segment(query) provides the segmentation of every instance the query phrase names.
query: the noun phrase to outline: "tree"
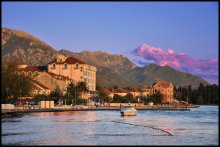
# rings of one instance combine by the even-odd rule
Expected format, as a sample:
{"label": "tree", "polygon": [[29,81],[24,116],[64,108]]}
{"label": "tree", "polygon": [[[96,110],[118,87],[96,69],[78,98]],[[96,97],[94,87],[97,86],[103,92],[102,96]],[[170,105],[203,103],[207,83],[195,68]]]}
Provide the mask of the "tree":
{"label": "tree", "polygon": [[16,101],[19,96],[29,96],[31,91],[33,87],[33,85],[31,77],[17,72],[17,68],[20,63],[22,63],[17,60],[10,60],[12,61],[7,61],[3,62],[2,67],[2,95],[1,93],[2,99],[0,100],[5,101],[9,100],[8,99],[8,97],[13,97]]}
{"label": "tree", "polygon": [[105,102],[110,102],[111,98],[109,97],[107,93],[106,93],[101,89],[100,88],[99,95],[98,97]]}
{"label": "tree", "polygon": [[67,87],[67,91],[65,95],[65,98],[68,105],[72,103],[73,106],[73,99],[75,99],[75,104],[76,102],[77,97],[79,97],[79,93],[76,91],[76,87],[74,83],[72,81]]}
{"label": "tree", "polygon": [[123,102],[127,103],[130,102],[132,103],[135,102],[137,101],[135,100],[132,93],[129,93],[125,95],[123,99]]}
{"label": "tree", "polygon": [[116,93],[113,97],[113,102],[118,103],[122,102],[122,96],[121,96],[117,94]]}
{"label": "tree", "polygon": [[162,102],[163,96],[162,95],[158,90],[156,93],[152,95],[148,98],[145,100],[145,104],[150,103],[148,102],[153,102],[155,104],[161,104]]}
{"label": "tree", "polygon": [[56,86],[55,90],[51,92],[50,96],[53,97],[54,97],[58,98],[62,96],[62,92],[59,85],[56,85]]}
{"label": "tree", "polygon": [[80,93],[84,93],[89,92],[89,90],[85,82],[79,82],[75,85],[72,81],[68,86],[67,89],[67,93],[65,95],[66,101],[67,99],[67,104],[71,104],[72,102],[72,104],[85,103],[85,100],[81,98],[80,97]]}
{"label": "tree", "polygon": [[80,92],[89,92],[89,90],[86,84],[87,83],[80,81],[82,82],[78,82],[76,86],[77,90]]}
{"label": "tree", "polygon": [[203,103],[203,101],[202,96],[198,96],[197,98],[197,102],[196,103],[200,105],[204,104]]}

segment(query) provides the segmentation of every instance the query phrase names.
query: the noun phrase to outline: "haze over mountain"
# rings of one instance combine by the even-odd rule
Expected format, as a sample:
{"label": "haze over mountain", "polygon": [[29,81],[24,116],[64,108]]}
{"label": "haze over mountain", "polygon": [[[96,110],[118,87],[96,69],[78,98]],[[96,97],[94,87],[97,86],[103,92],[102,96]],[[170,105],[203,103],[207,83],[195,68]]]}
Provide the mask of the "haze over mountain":
{"label": "haze over mountain", "polygon": [[192,87],[197,87],[201,82],[205,85],[209,83],[203,79],[197,76],[190,74],[181,72],[172,68],[168,66],[159,66],[155,64],[150,64],[143,67],[139,67],[132,62],[126,57],[122,55],[115,55],[111,54],[101,51],[96,51],[92,52],[88,51],[83,51],[79,53],[74,53],[64,49],[57,51],[49,45],[25,32],[17,30],[2,28],[2,61],[7,60],[14,58],[21,59],[23,63],[30,65],[45,65],[55,59],[57,53],[62,54],[66,56],[72,56],[77,58],[97,67],[97,84],[100,86],[111,87],[115,86],[122,87],[139,87],[147,84],[150,85],[159,80],[171,81],[174,85],[179,86],[192,85]]}

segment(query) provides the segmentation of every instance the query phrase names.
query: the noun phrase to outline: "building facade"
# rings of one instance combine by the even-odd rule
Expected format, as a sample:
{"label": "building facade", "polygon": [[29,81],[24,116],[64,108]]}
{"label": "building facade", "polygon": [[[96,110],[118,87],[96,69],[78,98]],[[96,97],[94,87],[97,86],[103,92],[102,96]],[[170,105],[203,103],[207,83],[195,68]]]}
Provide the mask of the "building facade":
{"label": "building facade", "polygon": [[95,93],[96,89],[96,71],[97,71],[96,67],[88,64],[78,59],[71,57],[67,57],[58,54],[57,57],[54,61],[50,63],[49,62],[47,66],[37,66],[19,65],[17,69],[17,73],[22,73],[26,75],[30,75],[35,82],[34,83],[34,87],[32,91],[33,96],[34,95],[39,94],[45,93],[43,94],[49,95],[51,91],[53,91],[58,87],[59,87],[62,93],[65,94],[67,90],[67,86],[72,82],[75,84],[82,81],[86,83],[88,88],[90,92],[90,94],[81,93],[80,96],[83,98],[88,98],[93,93]]}
{"label": "building facade", "polygon": [[173,88],[174,88],[171,82],[161,81],[159,81],[151,87],[147,86],[144,86],[144,87],[140,89],[136,88],[126,89],[113,89],[112,93],[115,94],[117,94],[121,96],[125,96],[126,94],[131,93],[134,97],[138,98],[139,97],[148,97],[154,94],[158,91],[163,95],[162,103],[172,103],[174,100],[173,92]]}
{"label": "building facade", "polygon": [[67,57],[60,55],[59,54],[56,60],[48,64],[48,71],[57,75],[61,75],[71,79],[77,82],[82,81],[86,82],[89,90],[92,92],[95,92],[96,90],[96,71],[97,71],[96,67],[88,64],[78,59],[71,57]]}
{"label": "building facade", "polygon": [[156,93],[157,91],[161,91],[160,92],[163,96],[163,101],[161,102],[165,103],[169,103],[173,102],[173,90],[174,88],[172,83],[171,82],[161,81],[159,82],[157,82],[153,87],[153,93]]}

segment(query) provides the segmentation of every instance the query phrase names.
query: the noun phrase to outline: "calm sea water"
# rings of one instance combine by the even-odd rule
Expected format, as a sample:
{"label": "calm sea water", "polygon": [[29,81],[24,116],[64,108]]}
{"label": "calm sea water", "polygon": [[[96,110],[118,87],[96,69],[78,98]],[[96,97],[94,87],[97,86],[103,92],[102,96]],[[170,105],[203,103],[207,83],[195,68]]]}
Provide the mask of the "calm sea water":
{"label": "calm sea water", "polygon": [[189,111],[173,111],[151,110],[147,110],[139,111],[137,116],[122,117],[119,111],[85,111],[53,112],[29,113],[18,117],[10,118],[2,118],[2,144],[7,145],[218,145],[219,140],[218,133],[219,128],[218,123],[218,106],[200,106],[202,107],[192,109]]}

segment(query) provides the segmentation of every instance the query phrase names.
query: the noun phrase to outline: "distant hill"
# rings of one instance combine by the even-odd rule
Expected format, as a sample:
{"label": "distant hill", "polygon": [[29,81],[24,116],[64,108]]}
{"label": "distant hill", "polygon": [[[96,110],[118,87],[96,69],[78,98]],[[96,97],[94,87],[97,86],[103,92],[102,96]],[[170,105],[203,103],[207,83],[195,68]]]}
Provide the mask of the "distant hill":
{"label": "distant hill", "polygon": [[176,70],[173,68],[169,66],[161,66],[154,64],[149,64],[149,65],[142,67],[138,67],[134,69],[130,72],[125,75],[127,78],[133,81],[136,81],[144,85],[145,84],[152,85],[155,81],[166,80],[164,81],[169,81],[173,83],[173,85],[180,86],[191,85],[195,88],[199,86],[200,83],[202,83],[205,85],[209,84],[208,82],[201,78],[197,76],[187,73],[186,73]]}
{"label": "distant hill", "polygon": [[26,63],[30,65],[48,65],[46,64],[54,59],[55,59],[57,51],[47,44],[40,40],[25,32],[18,30],[9,29],[5,28],[2,28],[2,60],[4,60],[14,58],[21,60],[21,62]]}
{"label": "distant hill", "polygon": [[201,82],[205,85],[209,84],[208,82],[201,78],[192,74],[184,73],[167,66],[162,67],[155,64],[150,64],[143,67],[138,67],[126,57],[122,55],[115,55],[111,54],[101,51],[89,52],[91,51],[84,51],[77,53],[71,52],[67,50],[63,50],[57,51],[49,45],[27,33],[22,31],[4,28],[2,28],[2,60],[10,60],[14,58],[20,59],[22,62],[31,65],[45,65],[55,59],[57,53],[62,54],[66,56],[72,56],[77,58],[97,67],[97,85],[102,86],[108,87],[110,88],[114,86],[123,87],[139,87],[148,84],[152,84],[159,80],[165,80],[170,81],[177,86],[192,85],[192,87],[198,87]]}

